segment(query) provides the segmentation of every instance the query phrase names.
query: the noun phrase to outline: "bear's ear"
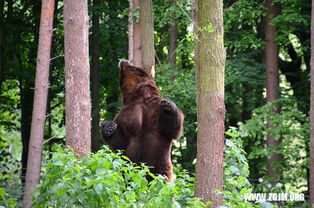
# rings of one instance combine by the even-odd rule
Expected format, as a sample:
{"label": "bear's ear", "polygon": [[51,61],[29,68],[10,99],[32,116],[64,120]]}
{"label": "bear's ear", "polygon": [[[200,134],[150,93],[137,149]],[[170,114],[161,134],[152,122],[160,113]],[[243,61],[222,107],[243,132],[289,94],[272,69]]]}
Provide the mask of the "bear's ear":
{"label": "bear's ear", "polygon": [[121,69],[123,67],[130,66],[129,62],[126,60],[120,60],[119,63],[119,68]]}

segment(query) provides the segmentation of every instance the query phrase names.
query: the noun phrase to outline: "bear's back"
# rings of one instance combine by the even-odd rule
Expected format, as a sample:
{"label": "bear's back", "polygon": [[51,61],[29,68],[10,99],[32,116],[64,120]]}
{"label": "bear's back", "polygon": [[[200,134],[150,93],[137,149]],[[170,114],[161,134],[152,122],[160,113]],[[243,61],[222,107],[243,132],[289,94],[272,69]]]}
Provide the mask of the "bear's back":
{"label": "bear's back", "polygon": [[[162,98],[160,97],[155,97],[155,98],[142,103],[141,107],[143,115],[142,120],[142,126],[138,135],[130,140],[130,142],[125,152],[126,156],[128,156],[133,162],[138,163],[145,163],[150,166],[154,166],[153,171],[154,173],[154,169],[159,169],[159,167],[165,167],[171,166],[170,156],[171,146],[171,141],[163,139],[159,133],[158,125],[160,108],[159,103]],[[160,170],[157,171],[160,172]]]}

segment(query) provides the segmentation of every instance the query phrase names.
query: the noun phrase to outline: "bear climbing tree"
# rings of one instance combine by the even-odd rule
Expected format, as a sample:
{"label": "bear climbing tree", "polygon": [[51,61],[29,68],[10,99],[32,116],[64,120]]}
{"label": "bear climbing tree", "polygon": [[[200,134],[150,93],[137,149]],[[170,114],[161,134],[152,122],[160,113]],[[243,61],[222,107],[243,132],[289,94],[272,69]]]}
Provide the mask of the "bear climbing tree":
{"label": "bear climbing tree", "polygon": [[133,163],[144,163],[152,167],[151,170],[153,174],[161,174],[167,176],[170,181],[173,177],[171,158],[171,149],[172,141],[179,138],[183,128],[183,113],[179,110],[174,102],[162,98],[156,84],[148,73],[143,69],[132,66],[126,61],[120,61],[120,86],[122,93],[123,104],[122,108],[113,121],[104,121],[102,124],[102,133],[105,141],[113,150],[123,150],[125,155],[129,157]]}

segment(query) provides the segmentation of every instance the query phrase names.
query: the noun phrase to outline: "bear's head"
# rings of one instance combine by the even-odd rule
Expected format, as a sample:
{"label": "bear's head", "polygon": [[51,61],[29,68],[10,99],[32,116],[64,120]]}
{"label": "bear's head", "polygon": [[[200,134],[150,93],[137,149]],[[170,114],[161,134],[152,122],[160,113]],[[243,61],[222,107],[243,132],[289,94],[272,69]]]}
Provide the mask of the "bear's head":
{"label": "bear's head", "polygon": [[[155,83],[150,74],[143,69],[141,68],[135,67],[129,64],[129,62],[125,60],[123,60],[119,62],[120,74],[120,86],[122,93],[123,100],[125,103],[125,99],[131,97],[148,96],[155,95],[159,95],[159,91],[156,84]],[[145,95],[142,94],[144,93]]]}

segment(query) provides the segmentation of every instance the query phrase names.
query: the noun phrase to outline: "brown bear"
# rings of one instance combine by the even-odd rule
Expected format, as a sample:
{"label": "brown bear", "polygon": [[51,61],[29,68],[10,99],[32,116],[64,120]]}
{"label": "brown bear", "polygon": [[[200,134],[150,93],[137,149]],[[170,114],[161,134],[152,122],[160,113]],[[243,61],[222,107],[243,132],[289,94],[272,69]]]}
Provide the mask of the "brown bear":
{"label": "brown bear", "polygon": [[101,127],[104,140],[113,150],[123,150],[124,154],[129,157],[131,161],[138,164],[143,163],[151,167],[151,172],[155,174],[161,174],[166,176],[170,182],[173,178],[173,169],[171,161],[171,149],[172,141],[179,138],[183,128],[183,113],[179,110],[174,102],[162,98],[156,84],[150,75],[144,69],[132,66],[126,61],[120,61],[119,65],[120,69],[120,86],[122,93],[123,106],[121,110],[116,116],[113,121],[104,121]]}

